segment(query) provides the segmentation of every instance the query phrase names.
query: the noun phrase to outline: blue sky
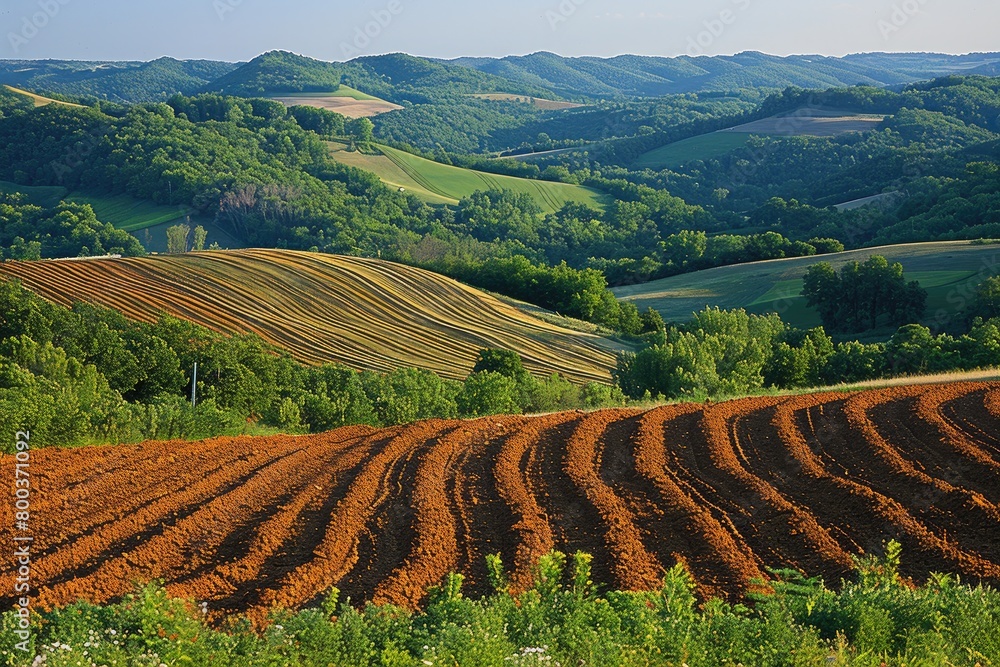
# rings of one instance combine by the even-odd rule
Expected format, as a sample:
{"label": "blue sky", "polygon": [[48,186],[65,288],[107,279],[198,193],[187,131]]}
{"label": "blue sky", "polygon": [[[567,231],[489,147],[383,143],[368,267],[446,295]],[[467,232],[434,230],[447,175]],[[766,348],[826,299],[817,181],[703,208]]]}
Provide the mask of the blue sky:
{"label": "blue sky", "polygon": [[648,55],[725,54],[754,50],[781,55],[799,53],[834,55],[866,51],[935,51],[953,53],[1000,50],[1000,4],[993,0],[855,0],[819,2],[812,0],[501,0],[492,3],[467,0],[132,0],[3,0],[0,10],[0,58],[123,59],[147,60],[165,56],[243,61],[270,49],[283,49],[326,60],[342,60],[349,56],[400,51],[430,57],[498,56],[547,50],[570,56],[633,53]]}

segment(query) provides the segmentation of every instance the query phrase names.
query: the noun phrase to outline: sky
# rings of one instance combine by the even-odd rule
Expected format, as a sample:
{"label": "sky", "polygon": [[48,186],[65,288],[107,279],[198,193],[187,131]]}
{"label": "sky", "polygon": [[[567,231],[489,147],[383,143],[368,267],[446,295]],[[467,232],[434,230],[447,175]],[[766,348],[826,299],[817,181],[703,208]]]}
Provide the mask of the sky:
{"label": "sky", "polygon": [[357,0],[11,0],[0,0],[0,59],[150,60],[163,56],[244,61],[269,50],[282,49],[324,60],[344,60],[361,55],[400,52],[429,57],[500,56],[549,51],[568,56],[612,56],[626,53],[663,56],[732,54],[751,49],[777,55],[802,54],[840,55],[876,51],[931,51],[949,53],[1000,51],[1000,3],[995,0],[633,0]]}

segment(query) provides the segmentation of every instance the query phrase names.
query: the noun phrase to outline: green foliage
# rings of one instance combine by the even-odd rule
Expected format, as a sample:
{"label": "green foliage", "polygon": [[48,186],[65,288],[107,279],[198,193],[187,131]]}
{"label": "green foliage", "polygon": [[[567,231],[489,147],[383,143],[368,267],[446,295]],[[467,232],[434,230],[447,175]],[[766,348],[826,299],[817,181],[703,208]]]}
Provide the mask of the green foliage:
{"label": "green foliage", "polygon": [[29,203],[25,195],[0,193],[0,259],[28,260],[93,256],[116,254],[131,256],[143,255],[144,251],[137,239],[125,232],[114,228],[111,224],[98,221],[91,206],[62,202],[49,209]]}
{"label": "green foliage", "polygon": [[[579,387],[556,375],[540,381],[527,373],[517,353],[484,349],[480,363],[503,372],[478,371],[462,383],[446,380],[427,370],[401,368],[387,374],[359,372],[335,366],[305,367],[253,335],[224,336],[168,316],[152,324],[131,322],[118,312],[80,303],[69,309],[51,304],[23,289],[18,281],[1,281],[0,286],[0,415],[6,423],[27,425],[48,445],[59,445],[235,435],[263,426],[290,432],[317,432],[353,424],[392,425],[432,418],[468,417],[533,410],[561,410],[621,403],[621,394],[608,386]],[[196,407],[187,401],[191,386],[190,372],[196,362],[199,366]]]}
{"label": "green foliage", "polygon": [[884,256],[874,255],[863,263],[855,261],[845,265],[838,273],[826,262],[811,266],[804,280],[803,296],[807,298],[809,306],[817,308],[825,327],[830,330],[857,333],[876,328],[884,320],[896,326],[920,320],[926,307],[927,293],[917,282],[906,283],[901,263],[890,265]]}
{"label": "green foliage", "polygon": [[590,555],[553,552],[539,559],[534,586],[521,594],[510,594],[499,556],[488,559],[495,593],[478,601],[462,595],[463,577],[453,573],[429,591],[427,605],[415,614],[392,606],[351,607],[334,588],[317,608],[294,612],[275,610],[270,626],[257,634],[242,620],[230,619],[225,630],[210,628],[197,602],[170,598],[159,583],[140,586],[115,605],[97,606],[83,602],[33,615],[28,653],[15,648],[16,613],[8,610],[0,618],[0,664],[19,667],[31,664],[34,656],[54,667],[82,664],[162,665],[167,664],[266,666],[278,665],[413,666],[445,664],[472,667],[514,665],[650,665],[704,667],[723,665],[836,665],[865,667],[883,665],[993,665],[1000,659],[1000,593],[991,588],[963,585],[953,576],[933,573],[921,587],[903,585],[899,577],[901,557],[898,543],[890,542],[881,558],[857,559],[857,581],[844,582],[838,592],[794,570],[771,570],[771,579],[748,597],[749,606],[710,599],[699,606],[692,577],[680,563],[667,571],[659,591],[598,593],[591,582]]}

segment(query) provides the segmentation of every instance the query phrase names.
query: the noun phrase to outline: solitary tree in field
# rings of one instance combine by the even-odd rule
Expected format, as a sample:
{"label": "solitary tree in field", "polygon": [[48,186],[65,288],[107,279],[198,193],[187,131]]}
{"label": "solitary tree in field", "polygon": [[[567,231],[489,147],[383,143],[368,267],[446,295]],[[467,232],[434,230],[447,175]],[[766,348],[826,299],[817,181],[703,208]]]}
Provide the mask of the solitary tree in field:
{"label": "solitary tree in field", "polygon": [[187,248],[188,238],[191,230],[190,226],[183,224],[169,227],[166,231],[167,237],[167,252],[173,254],[177,254],[187,252]]}

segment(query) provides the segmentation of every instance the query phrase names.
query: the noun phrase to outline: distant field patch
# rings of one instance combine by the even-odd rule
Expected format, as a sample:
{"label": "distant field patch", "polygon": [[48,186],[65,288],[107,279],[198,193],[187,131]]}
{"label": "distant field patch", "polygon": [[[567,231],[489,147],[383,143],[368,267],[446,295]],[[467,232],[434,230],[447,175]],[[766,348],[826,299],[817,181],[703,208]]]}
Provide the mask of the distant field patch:
{"label": "distant field patch", "polygon": [[307,106],[329,110],[351,118],[370,117],[404,108],[399,105],[371,96],[349,87],[342,85],[337,91],[325,93],[290,93],[286,95],[276,95],[271,98],[288,106]]}
{"label": "distant field patch", "polygon": [[925,323],[932,324],[958,316],[963,306],[968,303],[977,285],[988,277],[1000,273],[1000,246],[976,246],[964,241],[897,245],[851,251],[829,255],[758,262],[706,270],[613,290],[617,297],[633,302],[642,310],[652,306],[669,321],[688,321],[692,313],[707,306],[727,309],[744,308],[753,313],[777,312],[790,324],[802,328],[818,326],[821,322],[815,311],[807,307],[805,299],[801,297],[802,279],[810,266],[820,262],[828,262],[838,269],[851,261],[863,261],[872,255],[879,254],[903,265],[907,280],[917,280],[928,293]]}
{"label": "distant field patch", "polygon": [[117,228],[131,232],[138,231],[183,218],[190,213],[190,209],[183,207],[158,205],[150,201],[137,199],[127,195],[94,195],[79,193],[73,193],[65,197],[67,200],[82,204],[90,204],[99,220],[113,224]]}
{"label": "distant field patch", "polygon": [[750,135],[731,132],[716,132],[690,138],[664,146],[644,154],[633,163],[633,167],[639,169],[649,168],[654,169],[674,168],[691,161],[710,159],[720,157],[746,145],[748,139]]}
{"label": "distant field patch", "polygon": [[334,142],[329,142],[332,157],[337,161],[346,165],[374,173],[388,186],[412,193],[430,204],[443,204],[456,205],[460,202],[457,198],[446,197],[427,189],[384,154],[372,155],[347,150],[347,145]]}
{"label": "distant field patch", "polygon": [[873,115],[855,114],[819,109],[804,109],[793,113],[776,116],[737,126],[720,131],[726,133],[739,133],[778,136],[805,136],[832,137],[851,132],[864,132],[874,130],[885,120],[885,116]]}
{"label": "distant field patch", "polygon": [[485,94],[476,94],[472,96],[480,99],[496,101],[511,101],[531,104],[539,109],[547,111],[553,111],[580,108],[586,105],[562,101],[549,100],[540,98],[514,94],[504,93],[487,93]]}
{"label": "distant field patch", "polygon": [[576,185],[520,178],[465,169],[428,160],[412,154],[382,146],[382,152],[424,188],[440,196],[459,200],[478,191],[507,189],[532,196],[545,212],[555,212],[570,202],[584,204],[598,209],[602,204],[602,195],[594,190]]}
{"label": "distant field patch", "polygon": [[23,95],[31,98],[36,108],[46,106],[50,104],[56,104],[71,107],[80,108],[84,108],[82,105],[56,100],[7,85],[4,85],[5,88],[17,94]]}
{"label": "distant field patch", "polygon": [[746,145],[748,138],[753,135],[786,137],[795,136],[833,137],[852,132],[865,132],[875,130],[884,120],[885,116],[854,114],[841,111],[824,109],[802,109],[792,113],[780,115],[671,143],[643,154],[632,164],[633,168],[665,169],[678,167],[689,161],[718,158]]}
{"label": "distant field patch", "polygon": [[41,206],[50,208],[55,206],[67,195],[67,189],[60,186],[24,186],[5,181],[0,181],[0,193],[7,194],[14,194],[19,193],[25,195],[29,202]]}
{"label": "distant field patch", "polygon": [[594,208],[603,207],[603,195],[597,191],[577,185],[520,178],[476,171],[439,163],[402,151],[383,146],[377,147],[383,155],[366,155],[346,151],[344,145],[330,142],[333,159],[345,164],[370,171],[391,187],[402,188],[433,204],[454,204],[477,191],[506,189],[531,195],[545,212],[555,212],[569,202],[584,204]]}

